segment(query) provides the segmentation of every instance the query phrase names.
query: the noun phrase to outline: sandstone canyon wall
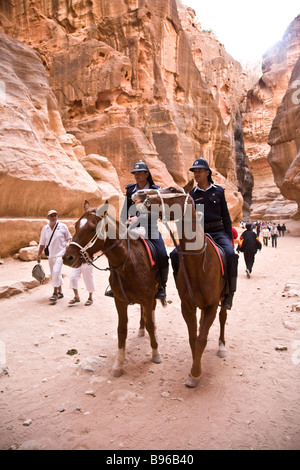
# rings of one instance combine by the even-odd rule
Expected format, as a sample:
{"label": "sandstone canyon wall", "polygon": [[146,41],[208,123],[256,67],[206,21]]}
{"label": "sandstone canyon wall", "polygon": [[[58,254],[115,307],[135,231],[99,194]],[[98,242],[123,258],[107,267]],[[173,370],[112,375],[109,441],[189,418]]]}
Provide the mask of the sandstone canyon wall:
{"label": "sandstone canyon wall", "polygon": [[24,0],[20,2],[0,2],[0,83],[2,87],[0,135],[0,217],[44,217],[47,210],[53,207],[65,218],[81,216],[83,199],[88,199],[95,205],[107,199],[117,206],[127,184],[134,181],[130,171],[134,163],[141,158],[148,164],[156,183],[162,185],[185,185],[192,176],[188,169],[194,159],[203,154],[212,167],[214,180],[225,187],[231,215],[234,220],[241,218],[243,201],[245,211],[249,213],[253,181],[247,162],[248,147],[244,147],[240,106],[251,84],[238,63],[228,55],[221,44],[195,24],[193,10],[177,8],[175,0],[103,0],[99,1],[75,0],[71,3],[63,0]]}
{"label": "sandstone canyon wall", "polygon": [[[250,71],[244,71],[240,63],[235,60],[231,55],[226,52],[224,45],[219,42],[212,31],[203,30],[197,21],[194,9],[179,7],[179,13],[181,22],[189,41],[194,61],[215,100],[220,111],[223,122],[227,130],[230,141],[231,148],[234,149],[233,158],[228,161],[225,155],[220,155],[215,163],[219,171],[227,180],[235,183],[243,197],[243,217],[249,217],[252,195],[253,179],[248,166],[248,160],[245,152],[240,107],[248,91],[258,79],[258,75]],[[211,161],[213,157],[208,154],[206,158]]]}
{"label": "sandstone canyon wall", "polygon": [[[300,55],[300,16],[297,16],[287,29],[282,40],[276,44],[264,55],[262,65],[262,75],[254,86],[248,91],[247,98],[241,106],[245,147],[254,181],[252,196],[251,216],[253,219],[276,220],[285,219],[291,217],[297,218],[299,203],[299,176],[297,179],[297,170],[299,173],[299,130],[300,126],[299,111],[299,102],[294,104],[290,96],[298,90],[292,88],[300,77],[297,63]],[[277,112],[281,109],[281,114],[276,117]]]}
{"label": "sandstone canyon wall", "polygon": [[271,149],[267,159],[270,164],[274,175],[275,181],[283,196],[290,200],[296,201],[298,205],[298,210],[294,217],[296,220],[300,220],[300,56],[293,69],[288,88],[282,101],[278,108],[276,116],[273,122],[268,141]]}
{"label": "sandstone canyon wall", "polygon": [[[61,214],[71,216],[76,215],[77,207],[82,207],[82,191],[89,198],[95,202],[100,199],[101,194],[95,182],[84,169],[75,156],[72,146],[72,136],[66,134],[58,111],[55,97],[48,83],[48,78],[45,70],[39,58],[30,48],[0,33],[1,79],[5,84],[5,95],[1,108],[0,131],[0,210],[1,216],[11,217],[30,216],[44,216],[53,204]],[[66,193],[70,193],[70,197],[66,198]]]}
{"label": "sandstone canyon wall", "polygon": [[[40,114],[45,113],[49,121],[48,128],[65,148],[53,149],[54,157],[64,166],[62,154],[68,152],[68,164],[76,170],[70,172],[72,182],[80,185],[82,180],[82,193],[86,195],[85,180],[90,182],[90,193],[94,194],[95,184],[89,180],[88,173],[101,173],[101,160],[110,162],[117,175],[117,192],[131,179],[130,170],[135,162],[142,158],[148,163],[158,184],[185,184],[190,177],[187,170],[193,160],[202,153],[209,158],[211,165],[225,177],[231,172],[229,188],[233,218],[241,215],[241,199],[236,190],[234,151],[230,137],[214,98],[194,63],[189,44],[179,18],[175,1],[134,1],[106,0],[99,2],[72,2],[72,8],[66,1],[26,1],[15,4],[8,2],[1,16],[1,28],[3,32],[30,46],[31,50],[7,37],[2,36],[1,42],[16,48],[23,48],[24,56],[19,53],[17,58],[28,61],[27,77],[35,75],[37,81],[46,80],[45,70],[50,78],[48,92],[53,91],[57,101],[52,99],[52,113],[56,119],[53,130],[43,102],[50,103],[45,94],[41,98]],[[37,214],[36,206],[25,197],[24,202],[28,215],[40,215],[46,210],[42,206]],[[78,202],[71,192],[67,198],[75,202],[65,203],[64,214],[77,214],[74,207]],[[63,171],[56,181],[49,168],[49,179],[59,188],[66,176]],[[13,203],[7,208],[3,202],[1,213],[11,213]],[[34,83],[26,95],[30,98],[37,88]],[[22,213],[17,203],[13,210],[14,216]],[[5,112],[10,112],[13,102],[7,101]],[[85,176],[75,175],[80,165]],[[40,153],[42,166],[49,167]],[[30,64],[29,55],[35,56],[35,61]],[[39,140],[45,129],[40,128]],[[20,68],[20,64],[15,64],[13,69]],[[36,102],[40,100],[38,96],[32,98]],[[4,178],[11,177],[9,170]],[[49,205],[46,196],[44,204]]]}

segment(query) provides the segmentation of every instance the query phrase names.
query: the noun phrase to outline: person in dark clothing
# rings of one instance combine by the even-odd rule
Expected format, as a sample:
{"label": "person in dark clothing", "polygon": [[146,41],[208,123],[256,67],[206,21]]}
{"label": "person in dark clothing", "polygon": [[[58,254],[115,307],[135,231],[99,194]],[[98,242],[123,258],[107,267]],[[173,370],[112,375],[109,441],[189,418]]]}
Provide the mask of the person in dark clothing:
{"label": "person in dark clothing", "polygon": [[285,235],[286,227],[284,223],[283,224],[281,228],[282,235],[284,238]]}
{"label": "person in dark clothing", "polygon": [[252,225],[249,221],[246,224],[246,229],[241,235],[238,242],[237,252],[244,252],[244,257],[246,268],[246,274],[249,279],[251,274],[255,259],[255,256],[258,250],[261,250],[262,246],[261,242],[252,229]]}
{"label": "person in dark clothing", "polygon": [[[204,231],[210,235],[216,243],[223,248],[227,258],[227,271],[229,286],[229,292],[221,305],[229,311],[232,306],[233,297],[236,290],[237,280],[238,254],[235,253],[232,242],[232,224],[225,196],[224,190],[221,186],[215,185],[212,179],[212,172],[206,160],[202,158],[198,158],[190,169],[194,173],[194,177],[197,184],[189,193],[193,199],[197,210],[198,205],[204,205]],[[178,264],[178,254],[175,249],[170,255],[175,277]]]}
{"label": "person in dark clothing", "polygon": [[259,237],[261,229],[261,224],[259,221],[256,226],[256,233],[258,237]]}
{"label": "person in dark clothing", "polygon": [[[126,186],[126,195],[125,200],[120,217],[122,223],[128,227],[129,232],[137,227],[143,227],[145,231],[145,238],[151,241],[155,248],[157,253],[158,273],[159,286],[155,297],[164,301],[166,298],[166,286],[168,277],[169,263],[169,257],[166,250],[164,242],[158,228],[158,223],[156,218],[147,213],[140,214],[137,210],[135,204],[132,199],[132,195],[138,190],[145,189],[160,189],[160,187],[154,184],[152,176],[146,163],[140,161],[135,164],[133,169],[131,172],[135,177],[136,183],[133,183]],[[107,290],[105,294],[107,296],[113,297],[113,293],[111,290]]]}
{"label": "person in dark clothing", "polygon": [[281,234],[282,228],[280,224],[280,222],[277,226],[278,234],[280,238],[281,236]]}

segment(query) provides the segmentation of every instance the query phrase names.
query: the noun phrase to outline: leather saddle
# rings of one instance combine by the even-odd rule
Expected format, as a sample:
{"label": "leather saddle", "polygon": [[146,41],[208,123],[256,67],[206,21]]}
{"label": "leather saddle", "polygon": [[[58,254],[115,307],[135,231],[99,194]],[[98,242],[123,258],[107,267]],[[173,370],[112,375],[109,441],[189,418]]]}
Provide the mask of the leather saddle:
{"label": "leather saddle", "polygon": [[226,254],[223,248],[213,240],[213,238],[207,233],[206,232],[206,236],[210,243],[212,244],[216,251],[218,255],[222,270],[223,280],[222,296],[227,294],[229,291],[229,282],[227,272],[227,259]]}
{"label": "leather saddle", "polygon": [[227,278],[227,258],[224,250],[220,245],[215,242],[211,236],[207,233],[206,232],[206,236],[211,243],[215,249],[218,255],[219,259],[222,269],[222,273],[225,278]]}

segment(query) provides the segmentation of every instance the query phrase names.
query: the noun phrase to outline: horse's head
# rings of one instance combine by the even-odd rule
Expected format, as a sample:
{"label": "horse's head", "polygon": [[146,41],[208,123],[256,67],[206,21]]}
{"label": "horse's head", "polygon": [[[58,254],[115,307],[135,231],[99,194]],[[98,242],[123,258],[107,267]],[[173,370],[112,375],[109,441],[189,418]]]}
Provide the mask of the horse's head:
{"label": "horse's head", "polygon": [[94,253],[103,249],[105,238],[105,230],[103,229],[104,223],[103,223],[108,214],[107,209],[108,206],[106,202],[104,205],[94,208],[86,210],[82,217],[75,223],[75,233],[63,257],[64,264],[74,267],[79,267],[82,263],[92,259]]}
{"label": "horse's head", "polygon": [[172,219],[177,217],[180,218],[184,211],[186,202],[190,197],[185,193],[184,189],[172,187],[160,189],[153,189],[139,190],[135,193],[134,193],[132,198],[136,204],[138,210],[142,211],[147,210],[155,213],[158,212],[162,215],[163,219],[166,214],[166,206],[171,209],[168,211],[169,217],[166,217]]}
{"label": "horse's head", "polygon": [[168,199],[173,199],[177,197],[181,197],[186,194],[184,190],[180,188],[168,187],[169,188],[157,189],[151,189],[139,190],[135,193],[134,193],[132,197],[133,201],[137,204],[142,202],[146,207],[150,207],[151,204],[160,204],[164,201]]}

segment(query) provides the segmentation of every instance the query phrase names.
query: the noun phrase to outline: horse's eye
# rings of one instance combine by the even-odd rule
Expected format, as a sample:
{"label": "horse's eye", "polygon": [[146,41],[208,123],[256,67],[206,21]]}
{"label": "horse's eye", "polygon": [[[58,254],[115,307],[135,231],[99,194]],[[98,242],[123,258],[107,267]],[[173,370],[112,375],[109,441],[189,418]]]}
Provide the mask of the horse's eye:
{"label": "horse's eye", "polygon": [[90,230],[91,232],[95,232],[95,228],[91,228]]}

